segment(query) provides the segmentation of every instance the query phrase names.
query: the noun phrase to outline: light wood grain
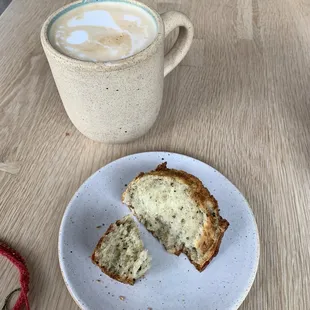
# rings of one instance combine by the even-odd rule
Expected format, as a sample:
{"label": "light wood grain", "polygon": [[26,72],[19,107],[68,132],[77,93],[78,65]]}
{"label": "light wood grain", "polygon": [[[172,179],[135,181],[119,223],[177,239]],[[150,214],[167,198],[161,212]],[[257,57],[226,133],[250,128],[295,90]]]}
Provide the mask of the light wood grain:
{"label": "light wood grain", "polygon": [[[78,133],[66,116],[39,41],[40,26],[48,15],[67,1],[14,0],[0,17],[0,162],[13,165],[14,174],[0,168],[0,237],[18,249],[25,257],[31,273],[30,300],[33,309],[78,309],[65,287],[58,267],[57,248],[58,231],[62,215],[68,202],[81,183],[100,167],[119,157],[140,151],[163,150],[185,153],[209,163],[229,178],[247,197],[257,219],[261,240],[261,259],[256,281],[241,309],[257,310],[310,309],[310,236],[309,232],[310,212],[310,2],[305,0],[162,0],[145,2],[161,11],[179,9],[191,18],[195,27],[195,37],[191,51],[181,65],[166,78],[163,105],[157,123],[146,136],[130,144],[109,146],[93,142]],[[0,257],[0,303],[9,292],[18,286],[17,272]],[[170,45],[174,35],[169,38]]]}

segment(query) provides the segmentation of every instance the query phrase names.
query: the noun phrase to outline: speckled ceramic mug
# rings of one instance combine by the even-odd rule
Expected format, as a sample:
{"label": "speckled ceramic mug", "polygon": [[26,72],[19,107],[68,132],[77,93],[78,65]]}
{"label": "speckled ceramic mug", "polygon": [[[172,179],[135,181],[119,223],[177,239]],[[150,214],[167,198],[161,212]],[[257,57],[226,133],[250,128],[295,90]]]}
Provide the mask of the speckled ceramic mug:
{"label": "speckled ceramic mug", "polygon": [[[72,122],[80,132],[91,139],[107,143],[122,143],[131,141],[145,134],[153,125],[159,112],[162,100],[164,77],[177,66],[189,50],[193,37],[193,27],[191,22],[184,14],[174,11],[168,12],[160,15],[155,11],[143,4],[132,0],[120,0],[124,2],[138,6],[148,12],[156,22],[157,28],[157,36],[148,47],[134,55],[120,60],[103,62],[91,62],[74,59],[59,52],[51,44],[48,37],[49,30],[52,24],[58,17],[72,9],[90,2],[102,2],[106,0],[92,1],[74,2],[61,8],[50,16],[45,22],[41,31],[41,41],[60,95],[67,113]],[[180,26],[178,39],[168,54],[164,57],[164,39],[171,31]]]}

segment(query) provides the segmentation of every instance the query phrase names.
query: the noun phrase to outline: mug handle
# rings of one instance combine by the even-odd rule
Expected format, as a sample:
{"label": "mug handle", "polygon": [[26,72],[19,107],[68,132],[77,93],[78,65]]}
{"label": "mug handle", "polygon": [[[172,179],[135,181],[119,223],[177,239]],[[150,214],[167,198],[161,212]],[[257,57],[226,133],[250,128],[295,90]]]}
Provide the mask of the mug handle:
{"label": "mug handle", "polygon": [[164,62],[164,77],[172,71],[181,61],[187,53],[191,45],[193,39],[194,31],[193,25],[187,16],[180,12],[174,11],[169,11],[161,14],[161,18],[162,18],[165,30],[165,38],[173,30],[177,27],[180,27],[179,34],[177,39],[175,43],[169,52],[165,55]]}

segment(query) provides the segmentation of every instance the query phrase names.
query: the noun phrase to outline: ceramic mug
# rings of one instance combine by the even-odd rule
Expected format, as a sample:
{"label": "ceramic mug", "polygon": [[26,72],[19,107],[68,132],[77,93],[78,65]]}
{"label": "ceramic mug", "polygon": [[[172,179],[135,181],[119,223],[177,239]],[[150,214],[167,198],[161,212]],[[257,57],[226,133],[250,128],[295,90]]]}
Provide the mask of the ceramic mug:
{"label": "ceramic mug", "polygon": [[[90,2],[102,2],[106,0],[90,1],[85,0],[72,3],[61,8],[50,16],[43,25],[41,32],[41,42],[51,69],[55,82],[66,111],[72,122],[79,131],[90,139],[107,143],[122,143],[131,141],[147,133],[154,123],[160,110],[163,94],[163,85],[164,77],[177,66],[187,53],[192,42],[193,36],[193,26],[189,19],[182,13],[174,11],[159,14],[144,4],[131,0],[120,0],[127,3],[141,7],[153,17],[157,26],[157,35],[153,42],[146,48],[130,57],[114,61],[100,62],[93,62],[74,59],[59,52],[51,45],[48,35],[51,25],[58,17],[72,9]],[[171,31],[180,26],[179,35],[174,45],[167,55],[164,55],[164,39]]]}

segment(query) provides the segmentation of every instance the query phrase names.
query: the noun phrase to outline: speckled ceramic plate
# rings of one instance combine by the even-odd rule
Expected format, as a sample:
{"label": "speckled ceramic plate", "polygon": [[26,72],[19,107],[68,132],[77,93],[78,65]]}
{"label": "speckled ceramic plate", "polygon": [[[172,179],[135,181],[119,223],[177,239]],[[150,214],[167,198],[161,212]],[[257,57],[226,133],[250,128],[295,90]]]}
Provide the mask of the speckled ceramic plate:
{"label": "speckled ceramic plate", "polygon": [[[94,174],[84,183],[73,197],[66,210],[61,224],[59,236],[59,255],[60,265],[65,282],[70,293],[80,308],[92,310],[144,309],[163,310],[195,309],[212,310],[237,309],[248,294],[256,274],[259,258],[259,238],[256,223],[251,210],[246,200],[236,187],[221,174],[213,168],[204,163],[192,158],[182,155],[163,152],[152,152],[132,155],[117,160],[105,166]],[[152,255],[152,267],[143,279],[138,280],[134,286],[122,284],[109,278],[101,272],[99,268],[92,264],[90,256],[98,240],[111,223],[129,213],[128,208],[121,203],[120,197],[126,186],[139,172],[152,170],[162,161],[167,161],[168,167],[185,170],[201,179],[218,201],[222,216],[230,222],[230,226],[225,234],[218,254],[203,272],[199,273],[182,253],[179,257],[167,253],[156,239],[140,225],[140,229],[145,246]]]}

